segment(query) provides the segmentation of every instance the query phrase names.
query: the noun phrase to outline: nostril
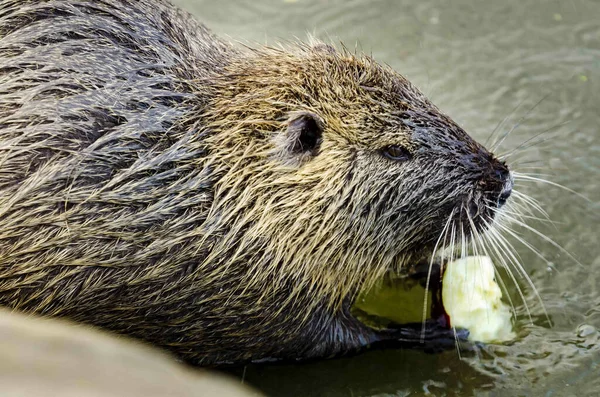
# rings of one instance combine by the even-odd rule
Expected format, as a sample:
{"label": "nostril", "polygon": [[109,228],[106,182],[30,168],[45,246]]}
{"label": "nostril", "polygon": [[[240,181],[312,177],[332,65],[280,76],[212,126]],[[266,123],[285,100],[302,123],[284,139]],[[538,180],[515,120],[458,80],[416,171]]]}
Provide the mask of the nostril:
{"label": "nostril", "polygon": [[505,205],[509,197],[511,196],[512,192],[512,187],[513,185],[512,180],[508,180],[510,181],[507,181],[499,196],[498,201],[498,208],[500,208]]}
{"label": "nostril", "polygon": [[503,192],[499,197],[498,202],[498,206],[499,208],[505,205],[507,201],[510,196],[512,191],[507,191],[509,192]]}
{"label": "nostril", "polygon": [[496,177],[498,182],[502,183],[502,188],[498,197],[497,205],[499,209],[500,208],[505,205],[512,193],[513,183],[513,178],[510,172],[504,163],[501,163],[494,171]]}
{"label": "nostril", "polygon": [[508,179],[510,175],[510,172],[506,169],[499,169],[495,171],[495,175],[497,179],[503,181]]}

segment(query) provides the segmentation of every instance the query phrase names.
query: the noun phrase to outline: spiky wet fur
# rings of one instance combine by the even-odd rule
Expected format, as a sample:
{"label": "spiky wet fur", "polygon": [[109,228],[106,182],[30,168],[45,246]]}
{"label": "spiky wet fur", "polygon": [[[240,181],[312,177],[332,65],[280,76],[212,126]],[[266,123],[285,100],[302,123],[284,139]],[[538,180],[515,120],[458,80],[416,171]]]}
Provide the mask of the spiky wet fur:
{"label": "spiky wet fur", "polygon": [[[314,42],[274,48],[251,49],[222,42],[184,14],[163,1],[45,1],[1,0],[0,13],[0,303],[16,309],[69,318],[127,334],[173,350],[186,360],[203,364],[286,358],[306,358],[341,353],[377,340],[380,336],[355,321],[346,309],[361,286],[430,255],[451,213],[466,222],[470,209],[489,214],[503,183],[495,174],[507,168],[445,116],[403,77],[367,57]],[[316,115],[323,126],[322,142],[314,153],[290,153],[288,126],[300,114]],[[411,161],[397,162],[384,157],[380,151],[390,145],[401,145],[411,153]]]}

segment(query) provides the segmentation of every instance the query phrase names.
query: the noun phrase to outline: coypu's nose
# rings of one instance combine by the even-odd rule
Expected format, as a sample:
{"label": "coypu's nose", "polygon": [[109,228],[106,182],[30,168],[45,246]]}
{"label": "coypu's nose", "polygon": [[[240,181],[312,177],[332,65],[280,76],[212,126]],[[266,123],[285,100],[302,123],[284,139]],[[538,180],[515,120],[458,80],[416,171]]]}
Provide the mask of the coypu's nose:
{"label": "coypu's nose", "polygon": [[504,184],[498,198],[497,204],[498,208],[503,207],[506,203],[511,194],[514,183],[513,177],[507,169],[504,169],[496,171],[496,175],[499,179],[504,181]]}

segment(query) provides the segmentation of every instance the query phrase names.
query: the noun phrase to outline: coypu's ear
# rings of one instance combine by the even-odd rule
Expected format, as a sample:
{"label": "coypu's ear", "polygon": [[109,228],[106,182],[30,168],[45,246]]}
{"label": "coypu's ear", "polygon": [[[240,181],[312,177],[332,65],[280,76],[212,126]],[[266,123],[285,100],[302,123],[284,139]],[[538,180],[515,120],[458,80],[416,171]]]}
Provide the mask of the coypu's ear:
{"label": "coypu's ear", "polygon": [[278,134],[276,138],[275,147],[276,155],[282,160],[287,163],[294,164],[299,164],[317,155],[321,143],[324,126],[323,120],[317,114],[301,111],[303,112],[294,112],[290,114],[288,119],[285,123],[286,128]]}

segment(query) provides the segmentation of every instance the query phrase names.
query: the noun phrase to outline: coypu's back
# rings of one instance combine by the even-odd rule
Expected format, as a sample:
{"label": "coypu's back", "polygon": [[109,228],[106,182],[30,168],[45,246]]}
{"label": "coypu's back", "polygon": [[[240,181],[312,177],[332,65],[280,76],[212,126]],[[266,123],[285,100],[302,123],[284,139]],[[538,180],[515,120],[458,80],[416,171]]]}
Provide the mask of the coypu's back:
{"label": "coypu's back", "polygon": [[[218,40],[184,13],[161,1],[136,0],[76,1],[1,0],[0,13],[0,303],[43,314],[63,316],[121,331],[164,344],[176,344],[183,334],[166,337],[148,329],[162,323],[168,335],[170,322],[180,322],[180,306],[186,304],[185,279],[198,259],[197,246],[179,250],[196,224],[203,222],[211,202],[209,169],[197,168],[197,159],[203,157],[201,129],[180,128],[181,120],[193,109],[201,108],[206,98],[198,89],[235,54],[235,50]],[[163,302],[160,297],[169,289],[182,289],[181,301]],[[156,316],[148,323],[149,311]],[[203,330],[192,332],[200,338]]]}
{"label": "coypu's back", "polygon": [[447,225],[483,230],[509,195],[512,182],[504,165],[438,109],[401,75],[369,58],[316,43],[291,45],[284,48],[236,49],[210,35],[207,30],[164,1],[30,1],[0,0],[0,304],[14,309],[65,317],[139,338],[172,350],[190,362],[209,364],[271,359],[303,359],[344,353],[375,342],[392,339],[421,340],[421,333],[403,329],[378,331],[366,327],[351,315],[349,306],[360,288],[390,271],[397,271],[432,255]]}
{"label": "coypu's back", "polygon": [[[115,197],[105,200],[118,202],[118,183],[121,187],[137,173],[150,172],[154,169],[176,169],[179,153],[175,150],[158,157],[159,153],[191,131],[180,132],[176,127],[177,121],[206,100],[189,82],[195,80],[206,80],[234,54],[234,49],[216,39],[186,14],[160,1],[55,1],[1,0],[0,6],[0,116],[2,131],[0,187],[1,215],[23,210],[48,211],[43,205],[55,206],[57,221],[66,209],[77,203],[86,186]],[[146,192],[169,178],[158,176],[134,188]],[[62,203],[40,203],[37,199],[62,193]],[[139,169],[135,164],[151,157],[156,161]],[[68,195],[65,187],[75,188]],[[11,224],[4,223],[7,234]],[[139,207],[149,205],[140,200]],[[144,217],[136,208],[136,216]],[[27,202],[27,196],[36,202]]]}

